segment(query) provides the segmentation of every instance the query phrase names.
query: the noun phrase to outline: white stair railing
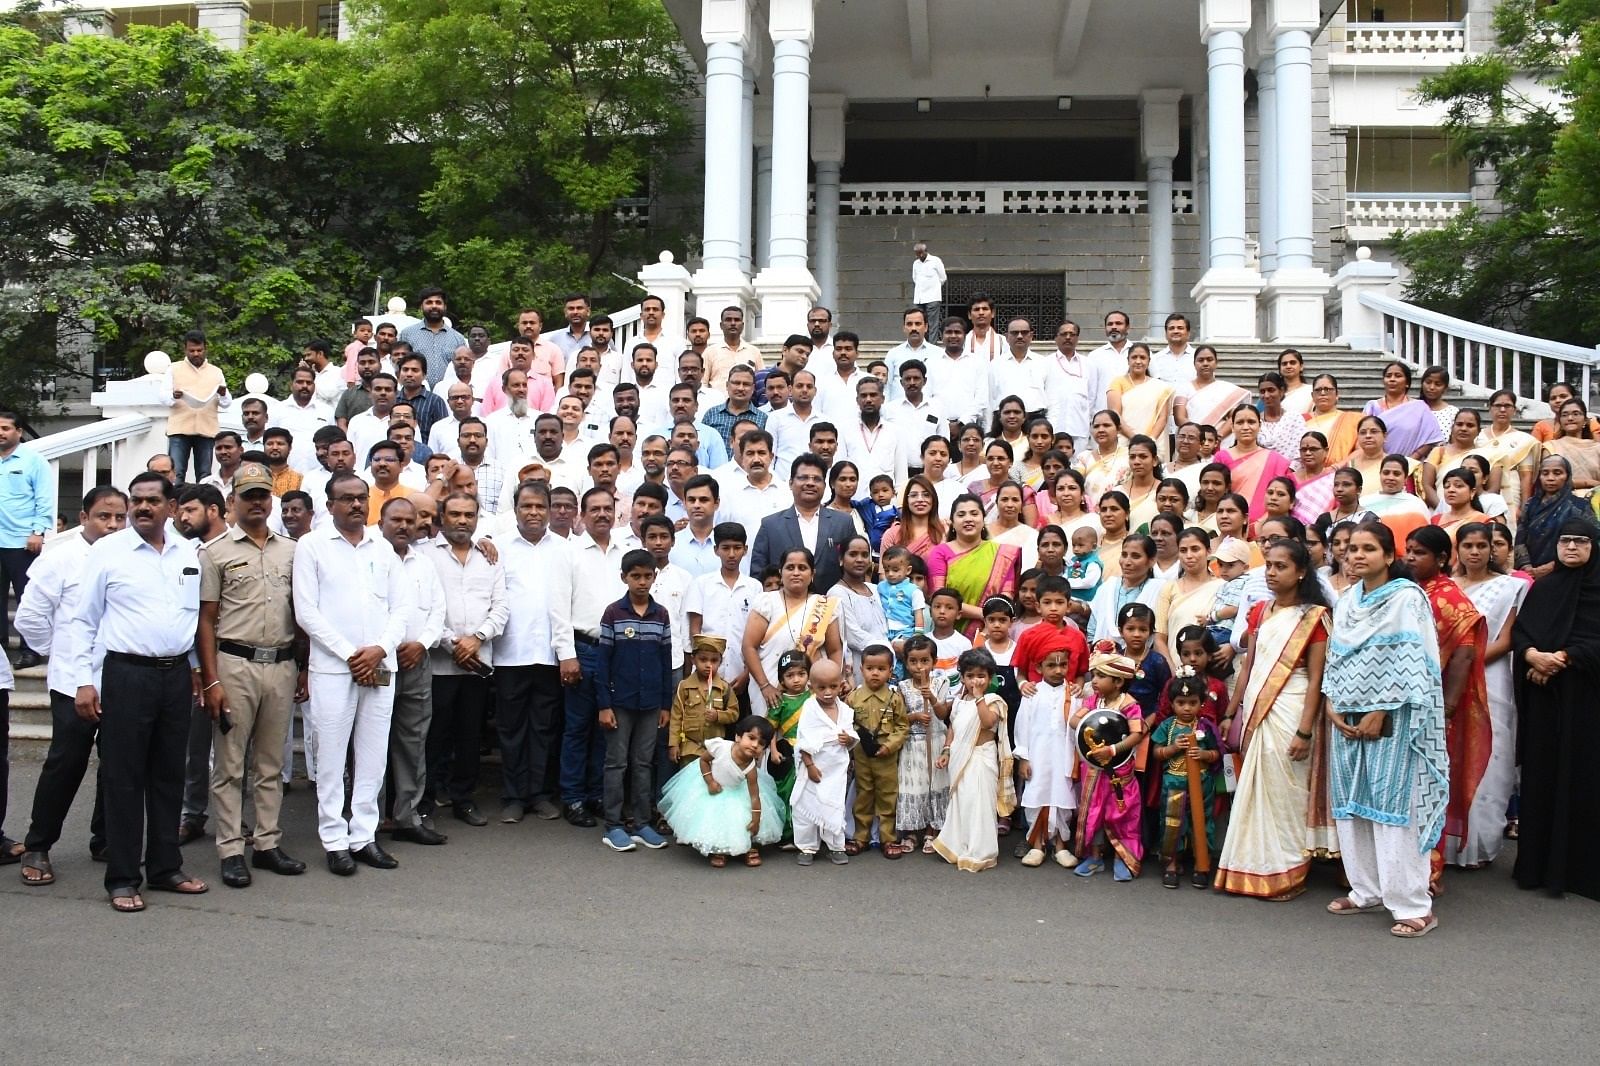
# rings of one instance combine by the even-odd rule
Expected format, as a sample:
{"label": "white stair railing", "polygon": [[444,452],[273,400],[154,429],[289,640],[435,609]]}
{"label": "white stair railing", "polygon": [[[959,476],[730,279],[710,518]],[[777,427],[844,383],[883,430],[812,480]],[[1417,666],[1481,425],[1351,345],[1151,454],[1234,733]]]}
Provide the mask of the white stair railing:
{"label": "white stair railing", "polygon": [[1382,314],[1384,349],[1395,358],[1418,369],[1431,365],[1443,366],[1468,395],[1486,396],[1499,389],[1510,389],[1525,408],[1543,406],[1545,386],[1561,380],[1571,384],[1588,404],[1593,371],[1600,358],[1600,349],[1538,339],[1461,320],[1376,293],[1360,293],[1360,304]]}
{"label": "white stair railing", "polygon": [[85,495],[98,484],[102,449],[106,449],[106,469],[113,471],[118,469],[123,450],[130,442],[143,437],[155,423],[151,417],[137,414],[125,414],[43,436],[28,443],[27,447],[48,461],[58,512],[75,518],[78,510],[70,495],[64,499],[62,493],[63,462],[76,458],[81,466],[77,496]]}

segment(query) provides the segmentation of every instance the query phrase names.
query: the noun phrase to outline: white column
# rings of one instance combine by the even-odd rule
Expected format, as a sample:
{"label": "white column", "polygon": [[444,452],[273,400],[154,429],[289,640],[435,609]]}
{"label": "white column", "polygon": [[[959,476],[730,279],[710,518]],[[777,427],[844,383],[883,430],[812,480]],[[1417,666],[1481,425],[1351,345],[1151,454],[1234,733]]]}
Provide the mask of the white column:
{"label": "white column", "polygon": [[740,142],[743,147],[740,157],[739,188],[739,202],[746,207],[740,214],[740,270],[748,276],[754,272],[752,251],[753,213],[750,208],[753,198],[755,107],[755,84],[756,70],[747,55],[744,69],[741,106]]}
{"label": "white column", "polygon": [[1276,84],[1276,181],[1277,270],[1267,286],[1269,332],[1275,343],[1293,343],[1325,339],[1324,301],[1332,280],[1315,265],[1313,231],[1311,34],[1319,22],[1318,0],[1272,0],[1271,8]]}
{"label": "white column", "polygon": [[219,47],[230,50],[242,50],[248,36],[249,4],[240,0],[209,0],[195,5],[197,29],[211,35]]}
{"label": "white column", "polygon": [[743,139],[743,94],[747,51],[751,30],[751,13],[746,0],[702,0],[702,35],[707,47],[705,66],[705,152],[702,230],[702,266],[693,279],[697,310],[713,319],[723,306],[737,305],[748,308],[753,298],[748,275],[741,270],[741,213],[749,213],[749,201],[741,199],[741,157],[752,149]]}
{"label": "white column", "polygon": [[660,297],[664,304],[663,333],[668,338],[683,337],[687,315],[687,297],[692,285],[691,277],[685,268],[676,262],[672,251],[664,250],[659,254],[657,263],[644,266],[636,276],[647,293]]}
{"label": "white column", "polygon": [[838,319],[838,227],[840,200],[840,179],[845,147],[844,119],[847,106],[846,97],[836,94],[815,94],[811,100],[810,148],[815,172],[815,239],[814,258],[820,303],[832,310]]}
{"label": "white column", "polygon": [[761,307],[759,340],[781,340],[791,334],[804,332],[806,313],[820,295],[808,265],[807,196],[810,78],[810,54],[814,31],[812,0],[770,0],[769,25],[773,46],[773,166],[770,223],[770,263],[753,281]]}
{"label": "white column", "polygon": [[1258,196],[1259,213],[1260,269],[1263,275],[1271,275],[1277,268],[1278,212],[1277,167],[1276,77],[1275,65],[1269,56],[1261,65],[1257,73],[1258,123],[1259,127]]}
{"label": "white column", "polygon": [[1209,224],[1208,269],[1191,293],[1200,308],[1202,338],[1213,341],[1251,342],[1257,340],[1256,301],[1262,285],[1258,272],[1246,262],[1244,94],[1244,34],[1249,30],[1251,14],[1249,0],[1203,0],[1201,14],[1202,35],[1207,45],[1209,166],[1208,202]]}
{"label": "white column", "polygon": [[1395,297],[1399,295],[1399,273],[1391,264],[1372,260],[1370,247],[1360,246],[1356,252],[1356,261],[1344,265],[1335,276],[1333,283],[1340,300],[1340,330],[1334,341],[1347,344],[1356,349],[1385,350],[1382,313],[1366,307],[1360,301],[1361,294],[1366,292]]}
{"label": "white column", "polygon": [[1141,92],[1141,150],[1146,166],[1148,229],[1148,263],[1149,281],[1148,337],[1163,338],[1163,320],[1173,309],[1173,160],[1179,149],[1179,105],[1183,91],[1176,89],[1151,89]]}
{"label": "white column", "polygon": [[770,231],[772,160],[772,117],[770,100],[764,99],[758,103],[755,119],[754,141],[755,146],[754,201],[754,244],[752,253],[756,269],[763,269],[770,265]]}

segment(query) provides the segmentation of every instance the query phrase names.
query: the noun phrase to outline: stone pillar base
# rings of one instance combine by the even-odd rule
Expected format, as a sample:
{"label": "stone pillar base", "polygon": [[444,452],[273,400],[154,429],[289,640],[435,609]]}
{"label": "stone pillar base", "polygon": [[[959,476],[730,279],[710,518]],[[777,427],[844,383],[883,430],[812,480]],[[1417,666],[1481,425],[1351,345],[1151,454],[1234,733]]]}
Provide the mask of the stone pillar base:
{"label": "stone pillar base", "polygon": [[1386,339],[1383,335],[1383,316],[1381,312],[1367,307],[1360,302],[1360,294],[1367,292],[1394,297],[1400,273],[1392,264],[1372,260],[1370,248],[1363,246],[1357,248],[1357,260],[1342,267],[1334,277],[1333,284],[1340,300],[1340,330],[1336,342],[1349,344],[1352,348],[1384,350]]}
{"label": "stone pillar base", "polygon": [[687,317],[687,300],[693,281],[688,271],[674,261],[675,257],[671,251],[662,250],[656,263],[645,266],[635,275],[648,294],[660,297],[665,304],[662,329],[665,336],[675,338],[683,336]]}
{"label": "stone pillar base", "polygon": [[819,299],[820,290],[810,270],[804,267],[770,266],[759,273],[752,282],[760,303],[758,343],[780,343],[792,334],[804,334],[806,330],[806,315]]}
{"label": "stone pillar base", "polygon": [[695,314],[712,322],[714,335],[723,307],[738,306],[744,309],[746,321],[750,321],[755,303],[755,294],[748,278],[736,269],[705,267],[693,275],[691,283],[695,299]]}
{"label": "stone pillar base", "polygon": [[1320,269],[1294,270],[1279,268],[1266,283],[1265,293],[1268,309],[1269,334],[1273,342],[1286,344],[1323,342],[1326,338],[1325,299],[1331,287],[1331,278]]}
{"label": "stone pillar base", "polygon": [[1199,307],[1200,317],[1200,339],[1209,342],[1255,343],[1259,341],[1257,319],[1257,299],[1264,285],[1259,274],[1252,268],[1211,267],[1190,292]]}

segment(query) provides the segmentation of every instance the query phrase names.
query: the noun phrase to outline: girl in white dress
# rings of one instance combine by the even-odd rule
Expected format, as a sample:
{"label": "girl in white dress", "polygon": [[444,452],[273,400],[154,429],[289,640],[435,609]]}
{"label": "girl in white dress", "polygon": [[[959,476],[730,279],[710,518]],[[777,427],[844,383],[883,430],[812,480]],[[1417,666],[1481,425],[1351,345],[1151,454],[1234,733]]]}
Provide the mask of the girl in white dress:
{"label": "girl in white dress", "polygon": [[1005,701],[988,691],[997,671],[992,655],[976,648],[963,653],[958,661],[963,693],[954,700],[949,714],[950,731],[935,766],[949,771],[951,783],[950,800],[944,825],[934,844],[935,852],[962,870],[976,872],[994,867],[998,860],[997,817],[1008,816],[1015,807],[1015,795],[1011,780],[1011,757],[1006,729]]}

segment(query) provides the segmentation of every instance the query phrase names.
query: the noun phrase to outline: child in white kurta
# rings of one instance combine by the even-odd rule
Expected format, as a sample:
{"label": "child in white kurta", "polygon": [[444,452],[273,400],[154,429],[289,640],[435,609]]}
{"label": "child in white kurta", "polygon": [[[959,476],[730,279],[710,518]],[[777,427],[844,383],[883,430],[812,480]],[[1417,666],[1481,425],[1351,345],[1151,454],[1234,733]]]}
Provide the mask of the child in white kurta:
{"label": "child in white kurta", "polygon": [[1021,799],[1030,828],[1028,839],[1030,849],[1021,861],[1027,866],[1036,867],[1044,863],[1046,846],[1053,843],[1057,863],[1067,869],[1077,864],[1068,844],[1073,830],[1073,818],[1078,804],[1074,779],[1075,743],[1066,721],[1072,694],[1065,677],[1070,657],[1064,649],[1048,654],[1039,665],[1042,679],[1031,696],[1024,696],[1017,719],[1015,757],[1025,784]]}
{"label": "child in white kurta", "polygon": [[790,799],[794,842],[799,851],[798,864],[809,867],[822,844],[828,845],[832,863],[843,866],[848,860],[844,850],[850,750],[859,740],[854,730],[853,714],[838,698],[842,683],[840,666],[824,658],[811,667],[811,696],[801,708],[795,745],[799,765]]}

